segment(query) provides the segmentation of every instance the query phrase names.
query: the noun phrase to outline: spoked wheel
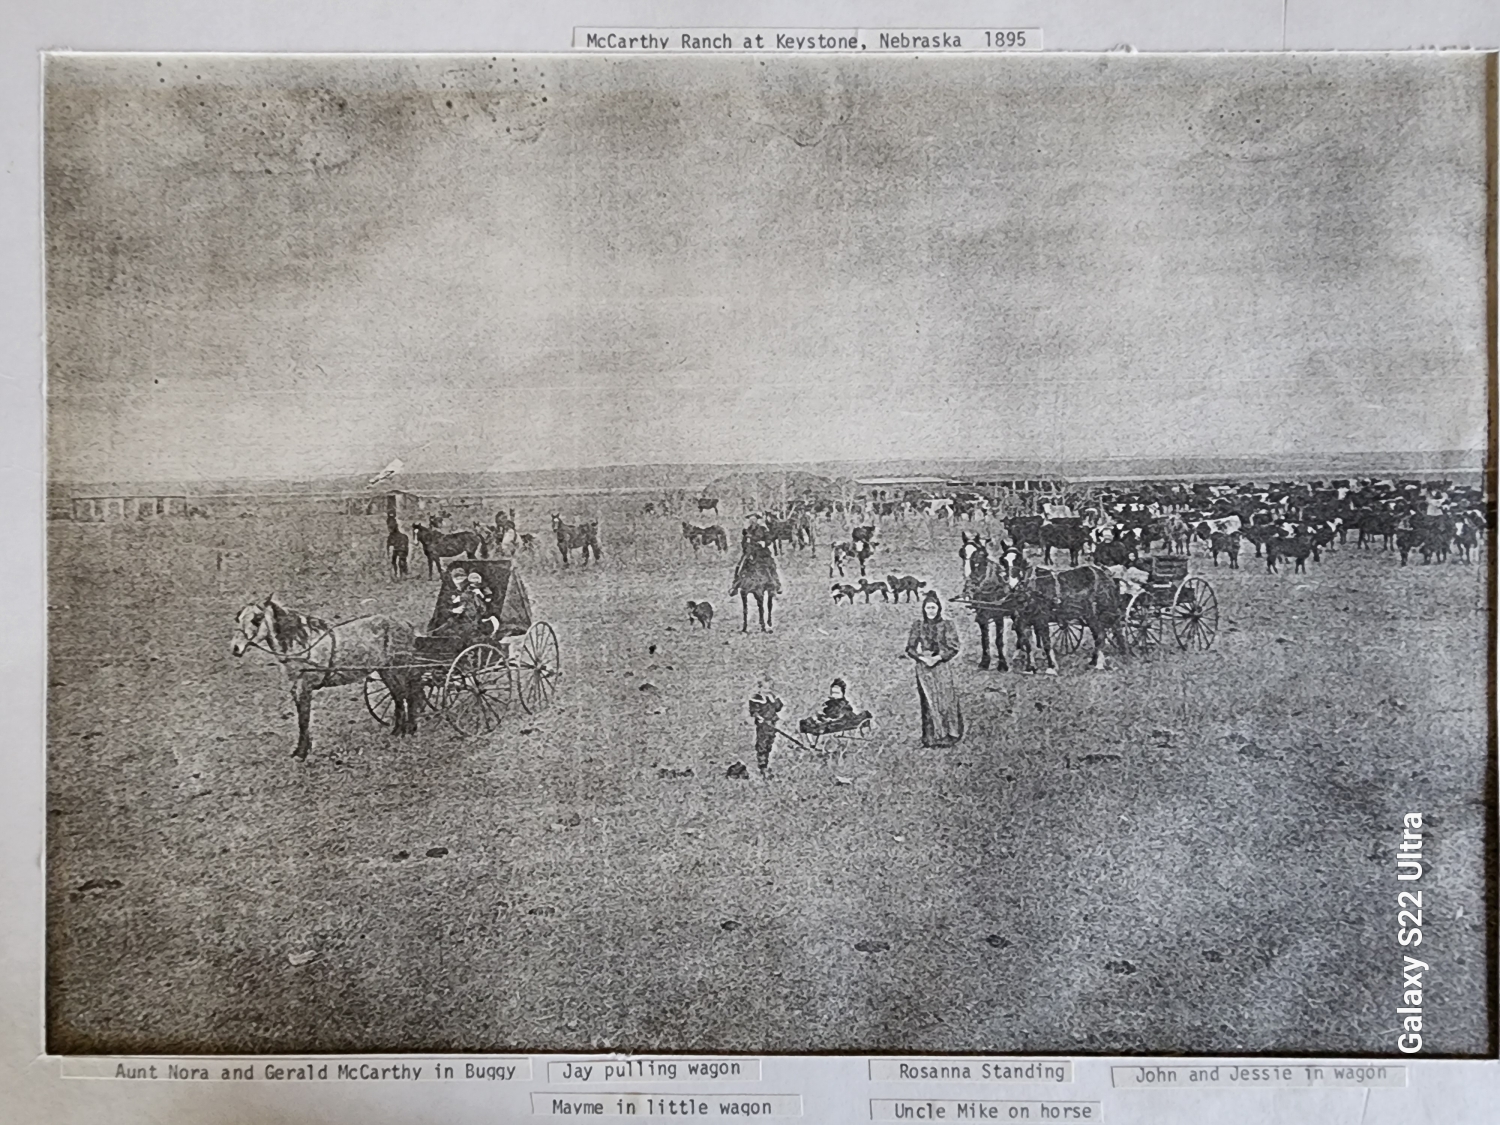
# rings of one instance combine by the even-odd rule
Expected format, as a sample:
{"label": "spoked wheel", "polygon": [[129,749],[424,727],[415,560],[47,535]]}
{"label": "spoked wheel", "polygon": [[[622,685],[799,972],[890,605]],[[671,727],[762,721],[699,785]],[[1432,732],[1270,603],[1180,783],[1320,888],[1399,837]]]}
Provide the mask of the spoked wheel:
{"label": "spoked wheel", "polygon": [[463,650],[453,662],[442,684],[440,706],[443,717],[464,738],[488,733],[497,727],[504,712],[509,708],[514,690],[510,667],[504,653],[492,644],[479,643]]}
{"label": "spoked wheel", "polygon": [[1053,622],[1049,625],[1051,644],[1054,653],[1070,655],[1078,651],[1081,646],[1085,630],[1083,622],[1076,620]]}
{"label": "spoked wheel", "polygon": [[1161,614],[1147,591],[1142,590],[1133,594],[1126,608],[1122,628],[1128,650],[1137,653],[1148,652],[1160,646],[1164,638],[1165,627]]}
{"label": "spoked wheel", "polygon": [[1181,649],[1205,651],[1211,647],[1217,635],[1219,616],[1216,596],[1208,583],[1200,578],[1188,577],[1176,591],[1171,608],[1171,622],[1174,636]]}
{"label": "spoked wheel", "polygon": [[395,705],[394,699],[378,671],[370,671],[364,681],[363,692],[365,705],[375,720],[383,726],[391,726]]}
{"label": "spoked wheel", "polygon": [[548,623],[535,623],[528,629],[517,648],[516,674],[522,707],[529,713],[536,713],[551,705],[557,690],[557,682],[562,674],[559,644],[555,632]]}

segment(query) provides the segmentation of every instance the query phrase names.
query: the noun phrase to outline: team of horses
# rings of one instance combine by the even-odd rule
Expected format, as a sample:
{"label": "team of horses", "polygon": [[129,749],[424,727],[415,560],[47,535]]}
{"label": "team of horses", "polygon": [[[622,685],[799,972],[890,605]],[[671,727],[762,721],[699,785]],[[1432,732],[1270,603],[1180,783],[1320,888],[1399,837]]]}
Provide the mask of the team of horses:
{"label": "team of horses", "polygon": [[964,570],[963,600],[973,603],[981,641],[981,670],[990,668],[990,635],[993,627],[997,667],[1002,673],[1009,670],[1004,653],[1004,621],[1010,619],[1016,639],[1017,657],[1026,673],[1036,672],[1034,649],[1041,649],[1045,674],[1056,675],[1057,667],[1051,644],[1051,625],[1080,622],[1090,631],[1094,646],[1090,667],[1104,669],[1106,642],[1113,642],[1118,651],[1125,647],[1122,629],[1125,606],[1116,581],[1105,569],[1091,563],[1058,571],[1029,563],[1021,543],[1001,541],[993,548],[979,536],[964,533],[959,553]]}

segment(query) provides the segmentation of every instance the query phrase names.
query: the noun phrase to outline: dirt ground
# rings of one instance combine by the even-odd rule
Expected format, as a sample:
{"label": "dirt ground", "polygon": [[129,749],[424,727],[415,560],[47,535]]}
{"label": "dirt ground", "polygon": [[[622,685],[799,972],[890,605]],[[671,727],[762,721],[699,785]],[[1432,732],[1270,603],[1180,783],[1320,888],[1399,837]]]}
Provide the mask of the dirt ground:
{"label": "dirt ground", "polygon": [[[1399,564],[1394,553],[1341,548],[1303,575],[1267,575],[1247,546],[1241,571],[1192,560],[1218,591],[1223,620],[1213,651],[1121,659],[1094,674],[1079,653],[1054,678],[978,671],[976,629],[963,614],[956,676],[969,732],[955,750],[923,750],[912,666],[900,656],[915,605],[832,605],[825,552],[784,555],[774,634],[739,634],[727,556],[687,549],[676,519],[604,511],[602,565],[562,570],[544,549],[520,562],[536,615],[558,630],[566,675],[550,712],[510,715],[492,738],[462,740],[430,714],[416,739],[396,739],[369,719],[356,687],[318,693],[310,758],[294,762],[295,725],[279,669],[262,656],[230,657],[232,618],[246,599],[268,595],[334,619],[379,611],[424,624],[437,587],[423,576],[392,583],[381,564],[382,521],[327,513],[49,528],[48,1049],[59,1053],[500,1050],[920,1051],[1395,1054],[1404,953],[1428,961],[1424,1054],[1487,1054],[1485,566]],[[835,674],[877,719],[876,735],[836,768],[780,743],[771,781],[726,778],[731,762],[755,763],[745,701],[763,674],[774,678],[791,720],[816,708]],[[957,529],[924,521],[886,527],[872,572],[918,575],[949,596],[958,586]],[[1422,812],[1429,869],[1417,885],[1395,879],[1403,813]],[[1398,945],[1398,890],[1424,891],[1421,952]],[[713,630],[689,627],[686,599],[713,601]],[[547,505],[534,504],[521,528],[543,530]]]}

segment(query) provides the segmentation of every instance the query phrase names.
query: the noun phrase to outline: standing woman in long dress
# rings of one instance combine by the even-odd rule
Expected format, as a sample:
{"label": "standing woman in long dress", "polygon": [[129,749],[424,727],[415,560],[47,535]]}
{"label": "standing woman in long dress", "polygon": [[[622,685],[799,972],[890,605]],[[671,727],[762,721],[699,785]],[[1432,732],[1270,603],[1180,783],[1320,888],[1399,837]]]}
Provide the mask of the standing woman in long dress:
{"label": "standing woman in long dress", "polygon": [[956,625],[943,616],[941,598],[933,591],[928,591],[922,601],[921,616],[911,627],[906,653],[916,663],[916,676],[922,715],[923,745],[927,747],[948,747],[957,743],[963,735],[963,723],[960,706],[949,664],[960,650]]}

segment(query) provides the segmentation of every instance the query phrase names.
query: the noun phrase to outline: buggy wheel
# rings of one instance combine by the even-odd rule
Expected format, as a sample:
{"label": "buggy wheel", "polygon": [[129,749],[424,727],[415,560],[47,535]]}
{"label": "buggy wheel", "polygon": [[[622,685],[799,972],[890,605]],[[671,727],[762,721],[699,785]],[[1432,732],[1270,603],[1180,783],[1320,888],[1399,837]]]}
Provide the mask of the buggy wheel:
{"label": "buggy wheel", "polygon": [[1219,619],[1216,595],[1210,585],[1202,579],[1190,576],[1181,584],[1175,593],[1171,609],[1172,630],[1178,645],[1184,650],[1206,651],[1211,647],[1216,637]]}
{"label": "buggy wheel", "polygon": [[1049,626],[1051,643],[1054,652],[1064,655],[1070,655],[1078,651],[1082,644],[1085,628],[1083,622],[1078,620],[1056,621]]}
{"label": "buggy wheel", "polygon": [[364,701],[368,711],[377,722],[386,727],[391,726],[395,706],[394,699],[378,671],[371,671],[366,676],[363,686]]}
{"label": "buggy wheel", "polygon": [[1140,590],[1133,594],[1126,608],[1122,628],[1128,650],[1138,653],[1143,653],[1157,648],[1163,642],[1165,629],[1162,616],[1148,591]]}
{"label": "buggy wheel", "polygon": [[513,691],[509,664],[504,653],[492,644],[480,643],[463,650],[450,666],[442,685],[439,709],[450,726],[462,736],[467,737],[488,733],[498,726],[502,714],[509,708]]}
{"label": "buggy wheel", "polygon": [[529,713],[535,713],[549,707],[557,691],[557,681],[562,675],[559,645],[554,631],[548,623],[534,623],[524,635],[518,648],[515,669],[521,705]]}

